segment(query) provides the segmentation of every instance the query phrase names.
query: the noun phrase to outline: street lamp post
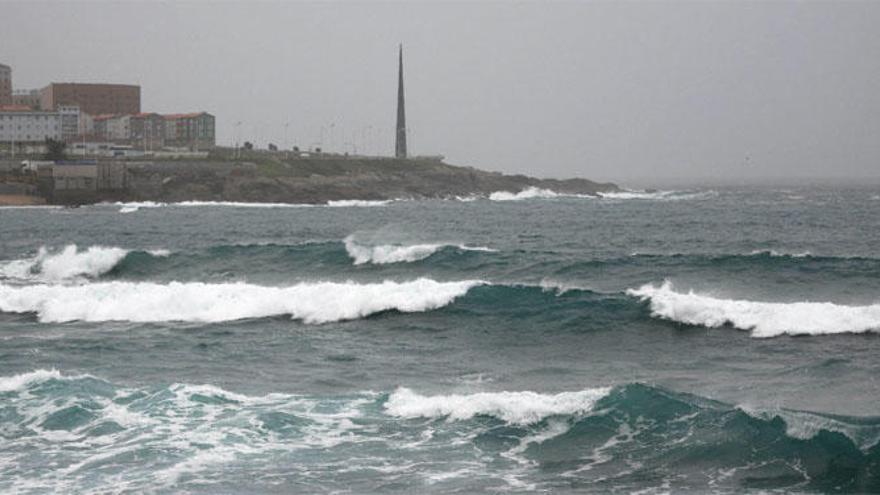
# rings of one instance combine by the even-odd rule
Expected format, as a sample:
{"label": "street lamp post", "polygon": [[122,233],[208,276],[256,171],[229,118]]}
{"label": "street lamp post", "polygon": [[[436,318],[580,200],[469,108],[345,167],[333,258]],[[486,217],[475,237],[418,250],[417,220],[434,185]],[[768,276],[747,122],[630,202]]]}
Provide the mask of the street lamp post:
{"label": "street lamp post", "polygon": [[240,127],[242,123],[241,121],[237,121],[234,125],[234,129],[235,129],[234,133],[235,149],[234,156],[237,160],[240,156],[239,149],[240,131]]}

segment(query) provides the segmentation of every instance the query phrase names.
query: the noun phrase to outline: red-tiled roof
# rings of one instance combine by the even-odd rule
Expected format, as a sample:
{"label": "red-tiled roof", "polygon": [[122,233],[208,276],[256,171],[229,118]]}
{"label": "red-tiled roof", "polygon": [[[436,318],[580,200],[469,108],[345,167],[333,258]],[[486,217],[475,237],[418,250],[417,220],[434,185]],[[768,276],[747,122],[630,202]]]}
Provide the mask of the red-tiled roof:
{"label": "red-tiled roof", "polygon": [[117,117],[117,115],[113,114],[102,114],[94,116],[93,115],[93,120],[96,121],[108,120]]}
{"label": "red-tiled roof", "polygon": [[33,111],[31,107],[26,105],[0,105],[0,111],[9,112],[26,112]]}

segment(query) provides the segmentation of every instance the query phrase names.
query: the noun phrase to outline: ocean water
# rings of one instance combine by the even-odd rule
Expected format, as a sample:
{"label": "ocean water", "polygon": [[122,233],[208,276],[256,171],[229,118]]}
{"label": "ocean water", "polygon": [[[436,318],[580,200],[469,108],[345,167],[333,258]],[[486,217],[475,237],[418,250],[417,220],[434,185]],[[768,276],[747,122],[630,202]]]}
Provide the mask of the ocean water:
{"label": "ocean water", "polygon": [[347,202],[318,207],[211,203],[97,205],[79,208],[1,208],[0,224],[0,493],[214,493],[739,492],[879,492],[880,477],[880,187],[714,188],[612,194],[598,200],[535,190],[445,201]]}

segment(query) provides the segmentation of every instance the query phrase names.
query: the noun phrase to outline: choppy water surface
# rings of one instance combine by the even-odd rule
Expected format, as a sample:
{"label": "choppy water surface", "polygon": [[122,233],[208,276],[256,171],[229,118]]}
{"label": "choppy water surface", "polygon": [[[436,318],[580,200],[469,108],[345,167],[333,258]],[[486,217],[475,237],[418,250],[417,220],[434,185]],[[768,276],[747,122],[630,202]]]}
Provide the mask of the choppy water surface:
{"label": "choppy water surface", "polygon": [[0,492],[320,492],[391,493],[714,491],[880,492],[880,216],[880,188],[765,188],[624,193],[601,198],[566,197],[539,190],[457,201],[350,202],[316,207],[211,203],[101,205],[79,208],[1,208],[0,223]]}

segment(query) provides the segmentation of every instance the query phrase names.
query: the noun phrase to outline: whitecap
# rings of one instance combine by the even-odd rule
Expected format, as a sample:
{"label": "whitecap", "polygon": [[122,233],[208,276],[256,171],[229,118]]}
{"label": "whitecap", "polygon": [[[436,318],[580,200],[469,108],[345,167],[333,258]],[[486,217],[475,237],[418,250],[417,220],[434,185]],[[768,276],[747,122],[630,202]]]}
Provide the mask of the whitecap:
{"label": "whitecap", "polygon": [[739,404],[736,408],[752,417],[765,421],[771,421],[777,417],[784,421],[786,436],[801,440],[811,440],[823,431],[836,432],[844,435],[854,442],[860,449],[867,450],[874,447],[880,443],[880,434],[877,430],[875,421],[863,425],[858,422],[849,422],[833,417],[811,412],[786,409],[775,407],[765,409],[748,404]]}
{"label": "whitecap", "polygon": [[564,392],[556,394],[543,394],[529,391],[513,392],[485,392],[462,395],[457,394],[429,396],[421,395],[407,388],[400,387],[390,395],[384,406],[387,413],[391,415],[406,418],[446,418],[450,420],[466,420],[479,415],[492,416],[511,424],[522,425],[534,424],[548,417],[560,415],[581,415],[589,413],[596,402],[610,392],[611,388],[596,388],[573,392]]}
{"label": "whitecap", "polygon": [[53,379],[61,379],[61,373],[55,369],[45,370],[47,369],[38,369],[33,371],[10,376],[0,377],[0,392],[8,392],[18,390],[32,384],[44,382]]}
{"label": "whitecap", "polygon": [[276,209],[281,208],[307,208],[324,206],[329,207],[367,207],[384,206],[392,202],[392,200],[331,200],[324,204],[287,203],[271,202],[247,202],[225,201],[203,201],[192,200],[169,203],[149,201],[137,202],[118,202],[113,205],[120,207],[119,213],[128,213],[135,212],[143,208],[186,207],[219,207]]}
{"label": "whitecap", "polygon": [[777,251],[772,249],[767,250],[755,250],[749,253],[750,256],[766,256],[777,257],[800,258],[805,258],[813,256],[809,251],[805,251],[798,253],[793,253]]}
{"label": "whitecap", "polygon": [[387,264],[403,262],[413,262],[427,258],[445,247],[454,247],[463,251],[471,251],[494,252],[491,248],[479,246],[474,247],[461,244],[439,243],[431,243],[408,245],[385,244],[379,245],[367,245],[358,243],[351,234],[343,240],[347,253],[353,260],[355,265],[370,263],[375,264]]}
{"label": "whitecap", "polygon": [[120,207],[119,213],[128,213],[135,212],[142,208],[156,208],[163,207],[167,206],[167,203],[156,202],[152,201],[144,201],[142,202],[117,202],[112,205]]}
{"label": "whitecap", "polygon": [[331,200],[326,203],[326,206],[331,207],[373,207],[384,206],[392,203],[392,200]]}
{"label": "whitecap", "polygon": [[116,247],[93,246],[81,251],[76,245],[70,244],[58,252],[51,252],[45,247],[41,247],[36,255],[31,258],[10,261],[0,264],[0,277],[24,280],[33,279],[48,282],[59,282],[71,280],[83,277],[97,277],[112,270],[130,251]]}
{"label": "whitecap", "polygon": [[0,211],[7,210],[20,210],[43,209],[54,210],[63,208],[63,206],[57,205],[0,205]]}
{"label": "whitecap", "polygon": [[493,201],[515,201],[529,199],[534,199],[538,198],[543,199],[556,198],[561,195],[549,189],[544,189],[530,186],[516,193],[505,191],[500,191],[494,192],[489,195],[489,199]]}
{"label": "whitecap", "polygon": [[549,278],[543,278],[538,285],[544,292],[555,292],[558,297],[572,291],[590,291],[591,289],[584,286],[561,281]]}
{"label": "whitecap", "polygon": [[815,335],[880,331],[880,304],[864,306],[849,306],[826,302],[762,302],[714,298],[710,296],[696,294],[692,291],[682,293],[674,291],[671,282],[666,281],[661,285],[646,284],[638,289],[628,289],[626,294],[650,301],[652,316],[681,323],[715,328],[727,324],[743,330],[750,330],[753,337],[773,337],[783,335]]}
{"label": "whitecap", "polygon": [[383,311],[418,312],[441,308],[467,293],[470,288],[485,283],[477,280],[442,282],[422,278],[406,282],[385,281],[378,283],[332,282],[302,283],[285,287],[273,287],[239,283],[210,284],[199,282],[162,284],[145,282],[104,282],[75,286],[53,285],[32,285],[19,287],[0,284],[0,311],[23,313],[36,313],[41,322],[106,321],[158,322],[164,321],[216,322],[284,315],[309,323],[320,323],[361,318]]}
{"label": "whitecap", "polygon": [[646,200],[669,201],[698,200],[708,199],[717,196],[717,192],[713,190],[701,191],[687,191],[665,190],[650,191],[628,190],[611,192],[599,192],[598,195],[604,199],[631,200]]}

